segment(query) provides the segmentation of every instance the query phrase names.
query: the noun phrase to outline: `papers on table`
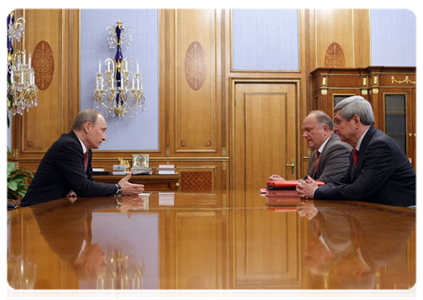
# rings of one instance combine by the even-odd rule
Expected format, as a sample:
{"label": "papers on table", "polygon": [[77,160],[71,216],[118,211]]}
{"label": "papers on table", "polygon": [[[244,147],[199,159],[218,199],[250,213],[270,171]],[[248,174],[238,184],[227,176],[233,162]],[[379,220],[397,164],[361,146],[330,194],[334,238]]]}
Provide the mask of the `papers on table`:
{"label": "papers on table", "polygon": [[174,197],[175,193],[171,192],[160,192],[158,193],[159,199],[159,206],[174,206]]}

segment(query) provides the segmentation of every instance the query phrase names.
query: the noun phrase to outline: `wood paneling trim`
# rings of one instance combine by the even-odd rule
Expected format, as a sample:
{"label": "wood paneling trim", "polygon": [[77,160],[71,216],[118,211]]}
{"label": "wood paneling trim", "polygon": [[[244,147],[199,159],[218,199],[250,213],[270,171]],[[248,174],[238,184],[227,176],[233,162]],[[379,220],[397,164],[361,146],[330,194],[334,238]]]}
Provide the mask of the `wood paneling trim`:
{"label": "wood paneling trim", "polygon": [[[216,80],[216,13],[212,10],[177,10],[175,21],[175,53],[176,57],[175,76],[176,87],[175,106],[175,152],[217,152],[217,128],[216,89],[217,85]],[[187,74],[193,72],[192,76]]]}

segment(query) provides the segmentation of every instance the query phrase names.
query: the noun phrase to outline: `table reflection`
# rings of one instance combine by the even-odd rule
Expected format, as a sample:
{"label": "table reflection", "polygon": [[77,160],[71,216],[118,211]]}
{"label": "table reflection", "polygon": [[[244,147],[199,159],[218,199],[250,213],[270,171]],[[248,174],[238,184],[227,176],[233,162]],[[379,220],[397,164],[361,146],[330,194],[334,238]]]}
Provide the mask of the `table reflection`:
{"label": "table reflection", "polygon": [[238,205],[231,207],[219,207],[220,200],[215,195],[175,194],[173,201],[162,202],[156,192],[149,197],[95,198],[81,198],[71,202],[63,199],[8,212],[8,282],[13,288],[20,289],[246,289],[374,289],[411,288],[415,283],[415,210],[345,201],[304,201],[297,198],[272,200],[254,194],[232,202]]}
{"label": "table reflection", "polygon": [[[328,275],[328,288],[347,289],[373,289],[381,285],[379,272],[401,253],[406,249],[408,241],[415,227],[415,218],[413,214],[409,214],[399,211],[392,211],[388,212],[382,209],[372,209],[355,205],[344,205],[337,202],[317,202],[305,205],[315,206],[316,212],[308,216],[310,220],[310,227],[313,234],[309,241],[309,245],[304,254],[304,262],[312,274]],[[307,207],[307,211],[313,211]]]}

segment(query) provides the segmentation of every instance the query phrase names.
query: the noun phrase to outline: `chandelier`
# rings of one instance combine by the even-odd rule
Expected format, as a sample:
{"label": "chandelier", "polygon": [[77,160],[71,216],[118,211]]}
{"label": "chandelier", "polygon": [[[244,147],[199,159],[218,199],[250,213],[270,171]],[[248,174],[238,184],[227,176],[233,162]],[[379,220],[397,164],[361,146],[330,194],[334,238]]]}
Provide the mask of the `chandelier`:
{"label": "chandelier", "polygon": [[15,21],[14,11],[8,15],[7,22],[7,47],[8,51],[7,76],[7,99],[8,109],[12,111],[13,115],[19,114],[22,115],[25,110],[29,111],[29,108],[38,105],[37,94],[37,88],[34,77],[34,71],[31,65],[31,52],[28,56],[28,60],[26,60],[26,50],[20,51],[21,50],[14,51],[13,47],[13,43],[16,39],[19,43],[25,31],[25,19],[21,17]]}
{"label": "chandelier", "polygon": [[145,98],[142,83],[142,79],[139,70],[139,65],[138,60],[136,66],[136,73],[134,74],[129,71],[128,65],[132,65],[133,62],[123,57],[122,45],[125,41],[127,49],[132,39],[130,32],[130,27],[126,33],[120,20],[116,27],[112,26],[107,27],[108,33],[107,40],[110,48],[117,48],[116,54],[114,58],[107,58],[105,61],[105,70],[102,74],[102,64],[100,59],[96,81],[96,88],[94,92],[94,96],[95,102],[94,107],[97,109],[101,108],[105,112],[105,116],[118,117],[129,115],[131,118],[134,110],[137,114],[139,108],[145,111]]}
{"label": "chandelier", "polygon": [[144,284],[144,277],[146,273],[144,259],[133,254],[118,249],[116,250],[106,251],[105,267],[105,272],[96,279],[96,289],[142,289]]}
{"label": "chandelier", "polygon": [[37,280],[37,264],[32,262],[28,258],[21,255],[17,256],[8,253],[7,268],[8,266],[7,274],[8,284],[15,289],[34,289],[34,286]]}

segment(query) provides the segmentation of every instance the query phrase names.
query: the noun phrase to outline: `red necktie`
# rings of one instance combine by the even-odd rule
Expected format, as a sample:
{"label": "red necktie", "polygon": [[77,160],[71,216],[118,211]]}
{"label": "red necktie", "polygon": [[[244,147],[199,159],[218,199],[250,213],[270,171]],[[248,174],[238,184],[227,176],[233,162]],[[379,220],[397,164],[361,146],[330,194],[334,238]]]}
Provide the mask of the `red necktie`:
{"label": "red necktie", "polygon": [[87,171],[88,161],[88,152],[87,150],[84,154],[84,167],[85,171]]}
{"label": "red necktie", "polygon": [[356,167],[358,155],[358,150],[354,148],[353,153],[354,168],[355,167]]}
{"label": "red necktie", "polygon": [[313,175],[316,174],[317,167],[319,162],[320,154],[320,152],[318,151],[316,151],[314,159],[314,166]]}

